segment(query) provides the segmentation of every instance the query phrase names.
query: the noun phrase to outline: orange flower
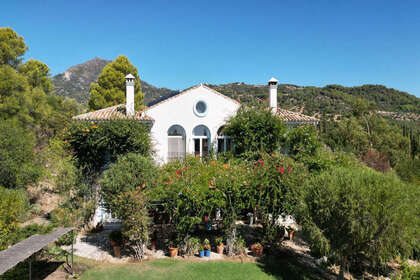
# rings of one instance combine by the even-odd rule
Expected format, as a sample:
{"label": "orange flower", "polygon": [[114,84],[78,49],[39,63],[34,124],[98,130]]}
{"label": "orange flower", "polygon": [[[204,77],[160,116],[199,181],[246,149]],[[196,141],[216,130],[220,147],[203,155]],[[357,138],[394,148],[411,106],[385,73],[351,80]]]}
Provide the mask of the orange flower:
{"label": "orange flower", "polygon": [[215,161],[211,161],[210,164],[214,166],[216,166],[216,162]]}

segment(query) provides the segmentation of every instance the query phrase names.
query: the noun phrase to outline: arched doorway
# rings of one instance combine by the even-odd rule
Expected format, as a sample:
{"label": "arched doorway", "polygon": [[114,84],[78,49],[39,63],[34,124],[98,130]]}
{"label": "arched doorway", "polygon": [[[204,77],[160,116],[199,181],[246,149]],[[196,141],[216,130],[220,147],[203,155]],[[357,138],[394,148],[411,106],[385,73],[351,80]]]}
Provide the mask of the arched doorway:
{"label": "arched doorway", "polygon": [[225,135],[224,130],[225,126],[222,126],[218,129],[217,134],[217,149],[218,153],[226,152],[231,150],[232,148],[232,140],[230,136]]}
{"label": "arched doorway", "polygon": [[196,156],[205,157],[209,154],[210,150],[210,133],[209,129],[205,126],[203,125],[199,125],[194,128],[193,131],[194,151],[194,155]]}
{"label": "arched doorway", "polygon": [[186,135],[185,131],[183,127],[179,125],[172,125],[168,130],[168,161],[175,160],[183,160],[185,159],[186,149]]}

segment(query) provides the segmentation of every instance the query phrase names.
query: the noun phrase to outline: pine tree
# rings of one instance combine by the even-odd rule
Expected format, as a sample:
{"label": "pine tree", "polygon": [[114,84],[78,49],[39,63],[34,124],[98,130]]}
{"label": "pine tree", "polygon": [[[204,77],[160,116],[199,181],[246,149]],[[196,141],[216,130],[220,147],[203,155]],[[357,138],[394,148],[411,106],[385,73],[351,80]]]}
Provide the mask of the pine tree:
{"label": "pine tree", "polygon": [[141,90],[141,86],[137,68],[131,64],[127,57],[120,55],[111,63],[105,66],[101,74],[99,75],[97,83],[92,83],[90,89],[90,95],[88,105],[90,110],[96,110],[124,103],[126,98],[125,89],[125,76],[130,73],[135,77],[135,106],[136,110],[140,109],[143,102],[143,94]]}

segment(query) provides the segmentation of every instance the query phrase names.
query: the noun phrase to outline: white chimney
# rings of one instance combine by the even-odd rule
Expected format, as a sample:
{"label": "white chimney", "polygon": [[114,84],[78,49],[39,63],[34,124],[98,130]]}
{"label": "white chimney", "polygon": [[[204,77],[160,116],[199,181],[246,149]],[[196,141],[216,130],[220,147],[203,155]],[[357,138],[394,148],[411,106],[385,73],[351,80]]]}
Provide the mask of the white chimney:
{"label": "white chimney", "polygon": [[277,94],[278,80],[273,77],[268,81],[269,90],[269,94],[270,106],[272,110],[273,114],[277,112]]}
{"label": "white chimney", "polygon": [[134,95],[135,77],[131,74],[127,74],[129,75],[125,76],[126,84],[126,115],[129,116],[134,116],[135,112],[134,107]]}

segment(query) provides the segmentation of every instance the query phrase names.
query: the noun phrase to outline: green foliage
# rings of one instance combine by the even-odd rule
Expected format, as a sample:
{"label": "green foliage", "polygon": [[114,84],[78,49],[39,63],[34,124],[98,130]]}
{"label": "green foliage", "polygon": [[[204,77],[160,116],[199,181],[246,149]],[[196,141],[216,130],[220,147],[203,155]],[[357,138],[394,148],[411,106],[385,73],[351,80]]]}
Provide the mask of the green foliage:
{"label": "green foliage", "polygon": [[199,239],[195,237],[190,237],[189,239],[188,237],[183,247],[185,248],[183,253],[187,255],[188,256],[194,256],[194,255],[202,246]]}
{"label": "green foliage", "polygon": [[341,167],[326,171],[313,177],[306,186],[306,192],[299,216],[300,222],[310,242],[311,250],[322,255],[332,253],[340,258],[342,268],[354,261],[361,255],[375,263],[382,263],[399,254],[407,256],[411,254],[414,247],[419,245],[419,218],[417,214],[419,210],[419,192],[417,188],[403,184],[397,177],[391,174],[381,174],[370,169],[361,167],[349,168]]}
{"label": "green foliage", "polygon": [[63,132],[64,140],[69,143],[75,154],[79,167],[96,172],[100,171],[108,161],[115,161],[119,155],[121,155],[132,152],[141,154],[145,156],[151,155],[151,143],[148,128],[143,124],[135,121],[127,120],[114,120],[114,121],[94,123],[95,122],[73,122],[69,128]]}
{"label": "green foliage", "polygon": [[52,94],[53,89],[54,87],[51,78],[50,71],[49,67],[45,64],[37,60],[31,59],[19,66],[19,72],[21,73],[26,77],[30,87],[33,88],[41,88],[44,93],[48,95]]}
{"label": "green foliage", "polygon": [[141,90],[141,86],[137,68],[131,64],[127,57],[121,55],[113,61],[105,66],[98,78],[98,82],[91,84],[89,101],[88,104],[90,110],[96,110],[111,106],[118,104],[125,103],[126,93],[125,76],[131,73],[135,78],[135,106],[138,111],[143,102],[143,94]]}
{"label": "green foliage", "polygon": [[420,186],[420,159],[418,158],[414,159],[408,158],[404,158],[400,160],[395,168],[396,172],[400,177],[403,180],[414,185]]}
{"label": "green foliage", "polygon": [[47,149],[45,149],[41,155],[44,159],[44,164],[49,167],[46,172],[46,177],[52,181],[55,187],[54,190],[59,193],[65,193],[71,191],[75,194],[82,190],[80,184],[81,184],[80,179],[81,174],[75,165],[75,161],[68,151],[67,146],[64,141],[56,137],[57,138],[50,139],[49,144]]}
{"label": "green foliage", "polygon": [[95,207],[95,201],[87,202],[81,202],[76,200],[71,202],[73,203],[68,202],[56,208],[50,213],[50,217],[53,224],[57,226],[64,227],[79,227],[85,225],[90,219],[94,213]]}
{"label": "green foliage", "polygon": [[313,125],[302,125],[288,131],[286,135],[286,146],[289,154],[294,157],[297,158],[308,156],[310,157],[315,155],[317,151],[321,146],[321,142],[319,140],[318,133]]}
{"label": "green foliage", "polygon": [[117,216],[123,220],[122,233],[128,240],[134,252],[137,259],[143,259],[145,255],[145,248],[149,240],[149,226],[150,220],[146,206],[146,200],[144,196],[141,192],[141,188],[136,189],[138,190],[128,191],[120,194],[117,199],[120,206],[120,211],[116,212]]}
{"label": "green foliage", "polygon": [[277,151],[283,138],[285,130],[283,123],[278,117],[274,116],[270,110],[261,105],[252,105],[251,107],[243,106],[238,110],[237,114],[228,121],[225,129],[225,133],[231,136],[235,144],[234,149],[235,154],[242,156],[253,158],[260,152],[269,153]]}
{"label": "green foliage", "polygon": [[237,216],[247,203],[243,198],[241,188],[245,179],[245,167],[238,162],[207,161],[192,157],[188,157],[184,162],[171,162],[162,167],[157,188],[150,190],[150,198],[160,200],[164,207],[163,212],[168,216],[171,223],[176,228],[177,240],[179,242],[196,230],[197,225],[203,222],[205,217],[211,218],[215,216],[216,209],[220,209],[225,228],[231,228]]}
{"label": "green foliage", "polygon": [[[377,110],[396,112],[409,112],[420,113],[420,98],[410,94],[380,85],[367,85],[351,87],[346,87],[338,85],[328,85],[322,88],[311,86],[304,87],[295,85],[285,84],[280,84],[278,88],[278,98],[280,106],[285,109],[291,109],[302,108],[304,114],[311,115],[318,112],[324,116],[332,116],[337,115],[345,117],[351,116],[354,111],[356,104],[361,97],[367,104],[375,102]],[[258,99],[267,99],[268,95],[268,86],[258,86],[241,83],[232,83],[221,85],[207,85],[219,92],[239,101],[244,104],[249,104],[254,102]]]}
{"label": "green foliage", "polygon": [[15,121],[0,121],[0,176],[2,179],[2,185],[8,188],[20,188],[26,186],[27,183],[36,182],[41,174],[41,168],[36,164],[35,157],[33,150],[35,144],[35,140],[32,134],[25,129],[20,127]]}
{"label": "green foliage", "polygon": [[23,56],[28,48],[25,43],[23,37],[20,36],[9,27],[0,27],[0,65],[9,65],[15,67],[21,63],[22,59],[21,57]]}
{"label": "green foliage", "polygon": [[375,115],[370,115],[362,118],[353,117],[337,122],[323,122],[321,125],[321,135],[326,144],[334,150],[343,150],[348,152],[352,152],[361,158],[370,150],[374,149],[387,158],[390,162],[391,166],[395,166],[401,156],[409,153],[409,139],[403,135],[402,130],[385,119]]}
{"label": "green foliage", "polygon": [[276,155],[260,154],[261,158],[253,164],[252,168],[248,168],[247,175],[246,188],[243,188],[248,203],[247,207],[260,214],[268,223],[268,214],[277,217],[282,214],[292,214],[302,195],[302,188],[307,177],[308,173],[304,165],[297,163],[289,157],[281,155]]}
{"label": "green foliage", "polygon": [[154,187],[156,183],[157,169],[151,159],[145,157],[140,154],[129,153],[128,155],[122,156],[114,163],[110,165],[109,169],[104,172],[103,178],[100,182],[101,188],[101,195],[107,209],[119,217],[124,217],[126,211],[127,211],[125,203],[121,203],[120,199],[120,195],[124,195],[124,193],[138,189],[138,188],[143,190],[147,188]]}
{"label": "green foliage", "polygon": [[18,229],[19,222],[21,222],[25,216],[29,208],[29,200],[26,193],[21,190],[11,190],[4,188],[0,186],[0,250],[2,250],[12,243],[10,236],[16,233]]}
{"label": "green foliage", "polygon": [[39,61],[31,59],[22,65],[20,56],[24,54],[27,48],[22,37],[19,37],[11,28],[0,28],[0,43],[1,47],[0,54],[0,119],[13,119],[17,121],[16,125],[23,126],[27,129],[30,129],[36,137],[38,147],[48,142],[47,138],[52,136],[69,122],[71,116],[78,112],[80,109],[76,103],[53,95],[53,86],[51,80],[48,66]]}
{"label": "green foliage", "polygon": [[234,242],[233,249],[233,253],[236,255],[246,255],[246,247],[244,239],[241,237],[237,237]]}

